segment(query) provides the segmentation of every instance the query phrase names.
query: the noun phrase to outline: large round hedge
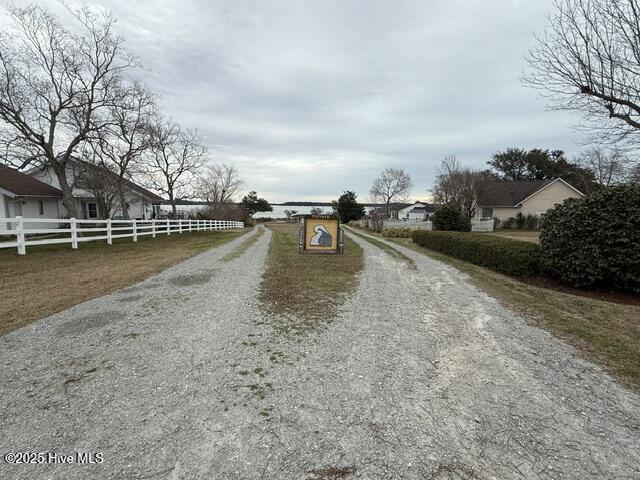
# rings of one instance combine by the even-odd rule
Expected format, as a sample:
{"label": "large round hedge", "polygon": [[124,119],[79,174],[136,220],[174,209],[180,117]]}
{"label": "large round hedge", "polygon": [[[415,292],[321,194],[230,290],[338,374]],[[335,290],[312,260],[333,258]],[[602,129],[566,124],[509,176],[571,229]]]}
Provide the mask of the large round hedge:
{"label": "large round hedge", "polygon": [[545,271],[575,286],[595,286],[614,287],[640,293],[640,185],[627,186],[604,187],[588,197],[567,200],[546,213],[541,231],[542,266]]}
{"label": "large round hedge", "polygon": [[454,204],[445,204],[438,210],[434,214],[432,218],[432,225],[435,230],[454,231],[471,231],[471,223],[462,210],[462,208]]}

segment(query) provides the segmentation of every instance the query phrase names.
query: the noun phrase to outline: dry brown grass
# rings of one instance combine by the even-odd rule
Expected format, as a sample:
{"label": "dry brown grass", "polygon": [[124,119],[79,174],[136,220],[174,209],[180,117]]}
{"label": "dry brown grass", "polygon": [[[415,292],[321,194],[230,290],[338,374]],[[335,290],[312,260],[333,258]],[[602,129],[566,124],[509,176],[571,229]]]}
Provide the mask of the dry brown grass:
{"label": "dry brown grass", "polygon": [[525,230],[505,229],[498,229],[492,232],[479,233],[483,235],[488,235],[501,237],[510,239],[517,240],[525,241],[535,243],[539,243],[540,231]]}
{"label": "dry brown grass", "polygon": [[303,255],[298,253],[298,233],[300,224],[271,223],[266,225],[273,231],[267,262],[267,268],[263,276],[261,292],[261,299],[268,311],[288,315],[300,321],[282,326],[288,331],[298,332],[313,327],[335,315],[337,308],[357,285],[357,273],[363,268],[363,251],[354,241],[346,238],[344,255]]}
{"label": "dry brown grass", "polygon": [[5,334],[38,319],[63,310],[82,302],[114,291],[142,280],[180,261],[238,237],[247,230],[234,231],[197,232],[159,236],[155,239],[143,236],[136,244],[129,239],[116,239],[111,247],[102,241],[80,243],[78,250],[72,250],[69,245],[54,245],[29,248],[27,256],[19,256],[13,249],[0,251],[0,334]]}

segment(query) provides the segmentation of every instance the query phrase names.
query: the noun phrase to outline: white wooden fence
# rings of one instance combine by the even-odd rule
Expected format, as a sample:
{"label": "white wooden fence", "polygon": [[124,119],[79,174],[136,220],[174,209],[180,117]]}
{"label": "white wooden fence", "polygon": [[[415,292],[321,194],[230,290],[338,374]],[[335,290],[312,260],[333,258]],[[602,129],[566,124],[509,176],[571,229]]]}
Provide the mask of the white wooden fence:
{"label": "white wooden fence", "polygon": [[[77,249],[79,242],[105,240],[110,246],[114,238],[132,238],[135,243],[140,236],[151,235],[154,239],[157,234],[167,234],[200,231],[238,229],[244,227],[244,222],[215,220],[103,220],[58,219],[25,218],[18,216],[14,218],[0,218],[0,235],[15,236],[15,241],[0,241],[0,248],[17,248],[19,255],[25,255],[27,246],[70,243],[73,249]],[[33,235],[57,235],[53,238],[29,238]],[[35,224],[54,224],[42,228]]]}

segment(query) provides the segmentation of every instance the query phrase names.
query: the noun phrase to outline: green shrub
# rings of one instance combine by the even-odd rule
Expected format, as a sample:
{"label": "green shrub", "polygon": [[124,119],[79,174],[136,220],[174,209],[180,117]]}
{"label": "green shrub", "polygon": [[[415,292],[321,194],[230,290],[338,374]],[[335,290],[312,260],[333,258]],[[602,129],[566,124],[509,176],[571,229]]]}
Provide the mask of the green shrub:
{"label": "green shrub", "polygon": [[525,225],[525,219],[524,215],[520,212],[516,215],[515,220],[515,224],[517,229],[523,229]]}
{"label": "green shrub", "polygon": [[459,259],[502,273],[519,276],[533,276],[540,273],[540,249],[538,245],[533,243],[497,237],[479,233],[449,232],[425,231],[420,230],[413,232],[412,238],[414,243]]}
{"label": "green shrub", "polygon": [[450,204],[448,205],[444,205],[439,210],[434,213],[432,221],[434,230],[457,231],[471,231],[471,221],[464,214],[461,208],[458,205]]}
{"label": "green shrub", "polygon": [[412,234],[412,230],[407,227],[392,227],[383,229],[382,234],[384,237],[393,238],[411,238]]}
{"label": "green shrub", "polygon": [[562,204],[547,211],[541,231],[542,265],[546,272],[576,286],[599,286],[614,287],[640,293],[640,185],[601,188],[588,197],[567,200]]}
{"label": "green shrub", "polygon": [[509,217],[502,222],[502,228],[507,229],[512,229],[516,220],[516,219],[512,217]]}
{"label": "green shrub", "polygon": [[532,230],[538,228],[538,217],[534,215],[530,214],[528,214],[525,218],[525,227],[528,229]]}

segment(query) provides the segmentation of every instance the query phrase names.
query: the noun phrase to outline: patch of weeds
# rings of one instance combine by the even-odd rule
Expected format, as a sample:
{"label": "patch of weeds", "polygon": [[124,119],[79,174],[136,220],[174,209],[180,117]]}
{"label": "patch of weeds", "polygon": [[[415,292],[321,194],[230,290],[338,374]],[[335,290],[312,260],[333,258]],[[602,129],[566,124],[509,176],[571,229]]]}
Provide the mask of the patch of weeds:
{"label": "patch of weeds", "polygon": [[273,351],[270,356],[269,359],[273,364],[280,364],[285,362],[286,356],[282,351]]}
{"label": "patch of weeds", "polygon": [[348,467],[328,467],[313,469],[307,472],[312,475],[308,480],[339,480],[347,477],[351,475],[356,472],[355,467],[346,466]]}
{"label": "patch of weeds", "polygon": [[133,332],[131,333],[130,333],[122,335],[123,338],[136,338],[142,334],[140,333]]}
{"label": "patch of weeds", "polygon": [[254,341],[249,342],[247,341],[243,341],[242,344],[244,346],[252,346],[250,347],[257,346],[258,344],[258,343]]}
{"label": "patch of weeds", "polygon": [[237,247],[233,250],[221,258],[221,262],[229,262],[239,257],[243,254],[265,233],[265,229],[260,227],[257,232],[257,233],[245,240]]}
{"label": "patch of weeds", "polygon": [[250,391],[254,398],[260,400],[264,400],[267,396],[273,390],[272,383],[259,384],[261,383],[256,383],[254,384],[250,384],[246,386]]}
{"label": "patch of weeds", "polygon": [[269,407],[264,407],[259,411],[259,415],[263,416],[264,417],[270,417],[271,414],[274,409],[274,407],[272,406],[267,406]]}
{"label": "patch of weeds", "polygon": [[258,368],[255,368],[253,373],[257,375],[261,378],[263,378],[268,375],[267,374],[268,372],[261,367],[256,367]]}
{"label": "patch of weeds", "polygon": [[243,370],[239,372],[239,375],[245,376],[249,374],[250,372],[246,370]]}

